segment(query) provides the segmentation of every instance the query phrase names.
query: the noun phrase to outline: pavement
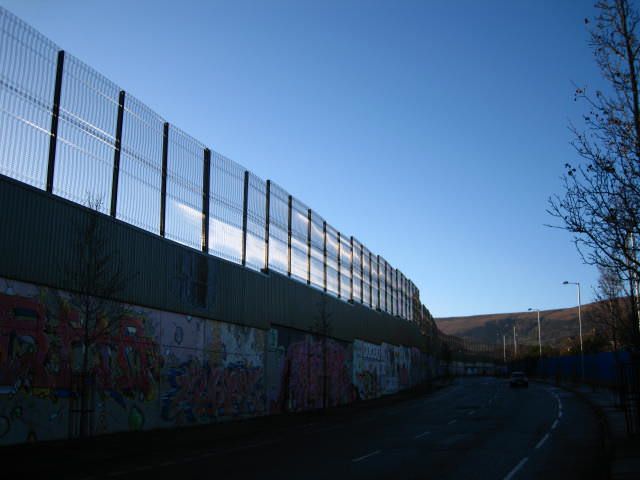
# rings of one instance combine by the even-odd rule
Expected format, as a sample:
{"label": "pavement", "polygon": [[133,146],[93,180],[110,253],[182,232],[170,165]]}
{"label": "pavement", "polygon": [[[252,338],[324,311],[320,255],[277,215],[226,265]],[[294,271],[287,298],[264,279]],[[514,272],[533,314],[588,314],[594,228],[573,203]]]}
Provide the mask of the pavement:
{"label": "pavement", "polygon": [[564,382],[560,382],[558,385],[575,393],[580,396],[594,408],[605,427],[606,445],[610,459],[610,479],[615,480],[640,480],[640,436],[632,437],[628,435],[624,411],[620,408],[618,394],[613,390]]}
{"label": "pavement", "polygon": [[79,442],[64,442],[0,449],[0,462],[5,473],[7,466],[16,468],[12,478],[32,478],[45,472],[49,478],[89,479],[148,479],[169,476],[183,480],[207,477],[276,479],[291,478],[358,478],[519,479],[608,479],[609,469],[605,427],[597,412],[579,393],[548,384],[532,382],[528,389],[510,389],[505,378],[459,378],[432,391],[418,389],[390,397],[320,412],[268,417],[213,426],[116,435]]}

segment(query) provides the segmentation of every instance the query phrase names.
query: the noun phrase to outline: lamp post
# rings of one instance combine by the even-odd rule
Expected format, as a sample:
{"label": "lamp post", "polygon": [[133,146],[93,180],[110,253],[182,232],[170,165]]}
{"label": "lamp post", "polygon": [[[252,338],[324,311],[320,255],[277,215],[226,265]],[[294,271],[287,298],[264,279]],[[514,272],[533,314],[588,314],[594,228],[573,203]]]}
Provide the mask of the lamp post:
{"label": "lamp post", "polygon": [[540,310],[538,309],[529,308],[528,311],[536,310],[537,314],[538,334],[539,351],[539,355],[540,359],[542,357],[541,340],[541,333],[540,314]]}
{"label": "lamp post", "polygon": [[513,332],[514,348],[514,360],[517,356],[517,348],[516,331],[516,327],[514,322],[513,328]]}
{"label": "lamp post", "polygon": [[562,285],[569,285],[569,284],[577,286],[578,304],[579,329],[580,350],[581,354],[581,364],[582,378],[584,382],[584,359],[583,342],[582,333],[581,310],[581,299],[580,282],[574,282],[564,281]]}

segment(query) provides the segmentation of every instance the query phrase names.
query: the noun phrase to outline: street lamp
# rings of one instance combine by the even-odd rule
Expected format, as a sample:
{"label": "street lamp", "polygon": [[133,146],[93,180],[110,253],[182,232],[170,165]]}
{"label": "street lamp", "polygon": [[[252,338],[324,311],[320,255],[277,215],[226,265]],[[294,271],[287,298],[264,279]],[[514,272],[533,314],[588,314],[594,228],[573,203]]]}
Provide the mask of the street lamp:
{"label": "street lamp", "polygon": [[541,333],[540,314],[540,310],[538,309],[529,308],[528,311],[536,310],[537,314],[538,333],[539,349],[539,355],[540,359],[542,357],[541,340]]}
{"label": "street lamp", "polygon": [[574,282],[564,281],[562,285],[569,285],[569,284],[577,286],[578,302],[579,331],[580,346],[581,358],[581,362],[582,378],[584,382],[584,359],[583,342],[582,333],[581,310],[581,301],[580,282]]}

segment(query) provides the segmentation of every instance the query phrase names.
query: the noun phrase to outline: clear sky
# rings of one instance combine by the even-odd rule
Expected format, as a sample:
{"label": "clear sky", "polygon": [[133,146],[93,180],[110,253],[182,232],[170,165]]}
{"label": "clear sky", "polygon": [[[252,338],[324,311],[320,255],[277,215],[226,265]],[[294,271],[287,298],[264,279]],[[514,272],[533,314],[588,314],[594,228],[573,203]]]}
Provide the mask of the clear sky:
{"label": "clear sky", "polygon": [[575,288],[560,285],[565,280],[582,282],[584,300],[589,300],[598,276],[594,268],[582,264],[568,233],[543,226],[554,220],[545,212],[548,196],[559,191],[564,162],[576,160],[567,126],[570,119],[579,120],[580,108],[573,100],[573,83],[593,85],[600,81],[592,58],[583,18],[593,14],[592,1],[574,0],[488,1],[248,1],[0,0],[1,4],[148,105],[173,124],[266,179],[272,179],[315,210],[339,230],[355,236],[411,278],[421,290],[422,300],[436,317],[574,306]]}

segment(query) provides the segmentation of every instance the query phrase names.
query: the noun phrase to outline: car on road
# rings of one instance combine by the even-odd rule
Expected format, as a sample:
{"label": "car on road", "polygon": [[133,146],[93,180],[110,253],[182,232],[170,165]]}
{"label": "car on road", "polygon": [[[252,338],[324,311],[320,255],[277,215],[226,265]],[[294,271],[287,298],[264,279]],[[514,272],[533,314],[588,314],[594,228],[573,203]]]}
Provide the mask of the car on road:
{"label": "car on road", "polygon": [[524,372],[515,371],[511,373],[510,382],[509,380],[510,387],[514,388],[519,387],[523,387],[528,388],[528,380]]}

